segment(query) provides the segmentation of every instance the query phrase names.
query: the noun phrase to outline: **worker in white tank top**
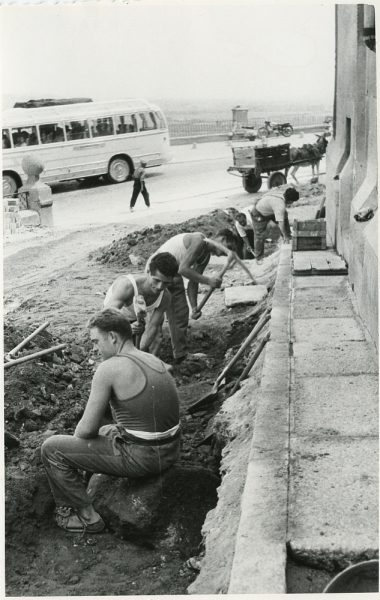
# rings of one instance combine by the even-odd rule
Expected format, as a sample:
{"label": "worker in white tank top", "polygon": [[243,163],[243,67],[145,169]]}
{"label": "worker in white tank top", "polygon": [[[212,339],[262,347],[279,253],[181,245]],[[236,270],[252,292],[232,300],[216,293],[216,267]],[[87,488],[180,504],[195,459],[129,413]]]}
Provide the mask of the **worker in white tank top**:
{"label": "worker in white tank top", "polygon": [[[170,294],[166,289],[178,272],[178,263],[170,253],[158,253],[150,263],[149,270],[142,274],[132,275],[120,275],[113,283],[108,290],[103,304],[104,309],[112,307],[121,309],[130,322],[134,335],[143,333],[140,343],[140,349],[157,355],[162,338],[161,329],[165,313],[170,307]],[[145,330],[138,318],[138,295],[143,297],[145,303],[146,319]]]}
{"label": "worker in white tank top", "polygon": [[[194,319],[198,319],[202,314],[196,310],[199,283],[215,288],[221,287],[222,279],[218,276],[207,276],[203,274],[212,253],[219,256],[226,255],[232,259],[236,254],[236,240],[233,233],[229,230],[224,229],[216,235],[215,240],[208,239],[202,232],[185,233],[179,234],[166,241],[148,261],[146,269],[148,270],[157,253],[168,252],[174,256],[179,266],[178,274],[168,286],[171,296],[171,309],[167,313],[175,362],[180,362],[188,356],[187,339],[187,331],[189,316],[189,303],[192,311],[190,316]],[[183,278],[188,279],[187,294],[183,282]]]}

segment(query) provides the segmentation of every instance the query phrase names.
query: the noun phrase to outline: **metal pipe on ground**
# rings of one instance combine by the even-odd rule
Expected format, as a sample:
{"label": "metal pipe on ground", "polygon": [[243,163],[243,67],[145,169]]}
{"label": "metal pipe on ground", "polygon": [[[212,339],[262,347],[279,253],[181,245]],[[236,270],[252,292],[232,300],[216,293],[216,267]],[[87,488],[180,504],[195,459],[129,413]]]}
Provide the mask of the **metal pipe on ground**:
{"label": "metal pipe on ground", "polygon": [[4,369],[6,369],[17,365],[34,359],[62,349],[66,347],[66,344],[59,344],[59,345],[46,349],[15,359],[13,359],[8,362],[4,363]]}
{"label": "metal pipe on ground", "polygon": [[13,360],[12,356],[13,356],[20,350],[39,333],[45,329],[50,325],[50,322],[45,322],[45,323],[41,325],[33,332],[26,338],[15,347],[6,354],[5,359],[6,360]]}

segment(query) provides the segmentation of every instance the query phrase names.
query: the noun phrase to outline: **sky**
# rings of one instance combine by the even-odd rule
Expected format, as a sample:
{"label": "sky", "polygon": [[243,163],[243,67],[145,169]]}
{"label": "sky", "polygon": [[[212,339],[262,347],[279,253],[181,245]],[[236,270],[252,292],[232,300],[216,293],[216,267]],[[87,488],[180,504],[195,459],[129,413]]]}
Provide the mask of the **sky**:
{"label": "sky", "polygon": [[8,109],[10,100],[23,100],[33,98],[86,96],[97,100],[139,97],[155,100],[160,98],[205,100],[230,98],[260,102],[265,100],[332,104],[334,84],[334,5],[330,2],[323,4],[271,2],[262,3],[248,2],[161,2],[157,0],[153,3],[141,0],[124,4],[113,2],[89,2],[53,5],[13,5],[0,7],[1,29],[1,54],[3,107]]}

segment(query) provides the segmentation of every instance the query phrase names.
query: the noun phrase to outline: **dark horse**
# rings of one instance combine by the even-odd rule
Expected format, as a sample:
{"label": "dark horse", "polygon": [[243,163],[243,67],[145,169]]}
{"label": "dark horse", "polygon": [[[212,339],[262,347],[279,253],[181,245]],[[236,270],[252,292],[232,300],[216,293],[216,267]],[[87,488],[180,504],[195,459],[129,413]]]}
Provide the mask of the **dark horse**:
{"label": "dark horse", "polygon": [[317,141],[313,144],[304,144],[301,148],[291,147],[290,150],[290,157],[291,163],[295,163],[290,172],[291,176],[297,184],[299,183],[295,175],[299,168],[308,166],[312,166],[312,183],[317,182],[319,177],[319,167],[320,161],[324,154],[325,154],[328,142],[324,133],[321,135],[317,135]]}

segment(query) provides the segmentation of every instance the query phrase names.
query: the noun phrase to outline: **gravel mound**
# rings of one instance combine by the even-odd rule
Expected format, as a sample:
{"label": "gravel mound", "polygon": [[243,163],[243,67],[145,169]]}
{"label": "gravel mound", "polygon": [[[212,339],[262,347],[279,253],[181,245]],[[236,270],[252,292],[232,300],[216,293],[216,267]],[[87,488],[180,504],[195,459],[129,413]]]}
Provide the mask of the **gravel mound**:
{"label": "gravel mound", "polygon": [[[120,266],[128,266],[135,264],[134,259],[138,259],[138,264],[145,264],[149,257],[164,243],[170,238],[180,233],[202,232],[209,237],[213,237],[220,229],[228,228],[235,232],[232,219],[222,210],[217,209],[208,214],[193,218],[178,224],[167,224],[165,225],[157,224],[153,227],[147,227],[114,241],[110,244],[97,250],[89,255],[89,258],[103,264],[112,264]],[[130,257],[132,254],[132,261]]]}

